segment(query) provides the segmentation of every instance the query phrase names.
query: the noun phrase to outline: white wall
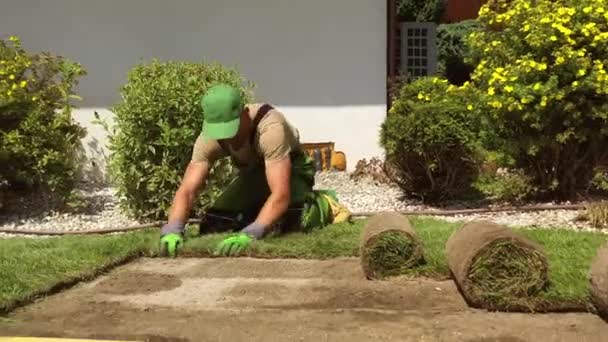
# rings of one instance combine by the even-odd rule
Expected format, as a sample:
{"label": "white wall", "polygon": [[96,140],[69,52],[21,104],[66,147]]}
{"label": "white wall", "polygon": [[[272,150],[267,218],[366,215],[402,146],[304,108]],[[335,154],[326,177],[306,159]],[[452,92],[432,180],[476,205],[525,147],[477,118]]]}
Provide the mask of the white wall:
{"label": "white wall", "polygon": [[118,90],[125,80],[127,71],[140,60],[161,59],[218,61],[226,65],[237,67],[247,79],[257,83],[256,100],[275,103],[301,131],[304,142],[336,141],[336,148],[345,152],[351,169],[359,159],[383,154],[378,142],[379,126],[386,112],[385,94],[386,56],[386,1],[372,0],[58,0],[0,0],[0,35],[20,35],[27,50],[47,50],[71,58],[83,64],[88,72],[78,89],[84,100],[75,115],[91,132],[84,145],[96,142],[103,152],[105,134],[89,123],[94,109],[111,118],[106,108],[120,100]]}

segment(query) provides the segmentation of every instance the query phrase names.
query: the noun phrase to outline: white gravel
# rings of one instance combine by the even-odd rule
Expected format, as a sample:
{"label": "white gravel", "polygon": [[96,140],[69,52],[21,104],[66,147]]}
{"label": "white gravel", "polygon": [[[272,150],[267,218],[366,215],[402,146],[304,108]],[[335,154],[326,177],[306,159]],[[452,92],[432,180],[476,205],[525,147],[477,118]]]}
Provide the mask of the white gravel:
{"label": "white gravel", "polygon": [[[44,212],[36,216],[27,218],[16,216],[0,217],[0,230],[13,230],[62,231],[88,231],[137,225],[141,223],[126,216],[118,209],[114,192],[111,188],[86,190],[81,193],[86,197],[87,208],[83,212],[68,214]],[[356,182],[350,179],[349,174],[342,172],[317,173],[315,189],[331,189],[336,191],[340,201],[344,204],[353,212],[402,211],[431,210],[438,209],[423,205],[417,201],[409,199],[402,199],[400,188],[383,184],[378,184],[368,178]],[[534,226],[546,228],[559,228],[594,231],[599,230],[591,227],[585,222],[575,220],[581,212],[569,210],[553,210],[546,211],[518,213],[506,212],[450,216],[437,216],[437,218],[450,221],[466,221],[482,219],[492,220],[498,223],[513,226]],[[24,207],[43,207],[45,203],[23,203]],[[15,236],[12,234],[0,233],[0,238]]]}
{"label": "white gravel", "polygon": [[[88,231],[123,227],[135,225],[141,223],[124,215],[118,208],[115,193],[112,188],[102,188],[104,189],[83,190],[81,193],[86,204],[86,208],[80,212],[72,213],[61,213],[44,211],[32,217],[27,217],[15,215],[2,218],[0,225],[0,230],[24,230],[49,231],[55,232],[60,231]],[[45,204],[29,203],[30,207],[37,205],[42,206]]]}
{"label": "white gravel", "polygon": [[[425,205],[411,199],[403,199],[399,187],[383,184],[378,184],[369,178],[354,183],[346,173],[331,172],[316,175],[316,188],[336,190],[340,202],[344,204],[353,212],[398,211],[440,210],[441,209]],[[446,216],[429,216],[435,218],[452,222],[466,222],[474,220],[490,220],[497,223],[513,227],[532,227],[558,229],[568,229],[601,232],[608,234],[608,229],[600,229],[590,226],[587,222],[576,219],[582,212],[577,210],[544,210],[533,212],[500,212]],[[549,205],[553,203],[543,203]]]}

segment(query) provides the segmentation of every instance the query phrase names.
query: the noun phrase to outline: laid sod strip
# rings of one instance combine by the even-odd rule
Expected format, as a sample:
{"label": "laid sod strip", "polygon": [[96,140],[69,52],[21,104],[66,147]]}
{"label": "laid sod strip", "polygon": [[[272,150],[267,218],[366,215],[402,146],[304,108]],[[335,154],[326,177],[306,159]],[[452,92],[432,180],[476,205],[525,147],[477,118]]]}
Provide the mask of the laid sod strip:
{"label": "laid sod strip", "polygon": [[[125,254],[138,253],[140,245],[142,255],[156,255],[158,248],[158,228],[147,231],[105,236],[74,236],[45,239],[14,238],[0,239],[0,307],[6,308],[8,302],[14,303],[24,298],[30,298],[56,291],[80,279],[92,278],[102,270],[111,266],[111,259],[121,263]],[[564,229],[517,229],[512,230],[544,247],[551,266],[549,272],[551,282],[548,288],[539,294],[544,310],[536,311],[594,311],[590,297],[589,270],[599,248],[608,241],[608,235],[594,232],[587,232]],[[332,225],[309,234],[295,233],[273,237],[254,243],[246,256],[265,258],[287,258],[326,259],[338,257],[359,257],[361,233],[366,221],[356,219],[354,224]],[[452,234],[462,226],[462,222],[451,222],[423,217],[408,217],[424,248],[424,264],[405,270],[408,277],[423,277],[441,280],[450,279],[450,272],[444,247]],[[205,257],[210,256],[217,245],[227,234],[218,234],[195,237],[197,228],[193,226],[189,230],[184,252],[184,256]]]}
{"label": "laid sod strip", "polygon": [[480,221],[466,224],[452,235],[446,245],[446,251],[449,267],[460,290],[467,301],[473,307],[493,310],[518,311],[522,310],[533,311],[536,305],[536,297],[548,286],[548,261],[541,246],[515,233],[509,228],[489,222]]}
{"label": "laid sod strip", "polygon": [[75,284],[80,281],[90,279],[107,269],[142,255],[152,255],[157,241],[157,235],[152,232],[136,232],[117,235],[103,236],[87,236],[83,237],[73,236],[47,238],[43,239],[17,238],[0,239],[0,312],[6,312],[39,296],[50,294]]}
{"label": "laid sod strip", "polygon": [[603,247],[599,249],[598,253],[591,267],[590,276],[590,286],[591,298],[599,316],[608,322],[608,242]]}
{"label": "laid sod strip", "polygon": [[415,231],[406,217],[398,214],[389,213],[375,216],[369,219],[362,232],[360,251],[362,268],[368,279],[381,279],[390,276],[404,274],[406,270],[420,263],[423,259],[423,251]]}

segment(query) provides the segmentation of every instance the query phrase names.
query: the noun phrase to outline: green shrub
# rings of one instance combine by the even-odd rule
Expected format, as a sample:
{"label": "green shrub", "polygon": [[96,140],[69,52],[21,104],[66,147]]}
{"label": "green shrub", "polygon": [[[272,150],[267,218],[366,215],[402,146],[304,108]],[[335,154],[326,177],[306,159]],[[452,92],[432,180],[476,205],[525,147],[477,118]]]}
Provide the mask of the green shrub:
{"label": "green shrub", "polygon": [[399,17],[404,21],[421,22],[433,22],[438,23],[443,15],[445,7],[445,0],[400,0],[397,5],[397,12]]}
{"label": "green shrub", "polygon": [[469,50],[466,39],[471,33],[478,29],[478,23],[474,20],[466,20],[461,22],[449,24],[440,24],[437,28],[438,68],[439,74],[444,76],[452,84],[461,85],[470,80],[470,75],[475,68],[465,61],[469,56]]}
{"label": "green shrub", "polygon": [[483,6],[477,19],[482,29],[471,34],[468,39],[472,57],[470,62],[476,66],[469,90],[475,93],[477,113],[489,119],[503,152],[510,154],[516,161],[516,166],[530,176],[543,195],[560,198],[571,198],[578,192],[587,188],[592,178],[595,166],[608,157],[608,124],[608,76],[604,67],[608,53],[608,14],[602,3],[595,0],[564,1],[495,0]]}
{"label": "green shrub", "polygon": [[0,165],[0,183],[12,190],[26,191],[31,193],[42,191],[50,195],[61,203],[69,199],[73,189],[79,166],[76,156],[81,146],[79,141],[86,134],[85,130],[73,121],[71,113],[73,106],[70,99],[77,98],[72,91],[79,77],[86,74],[79,64],[48,53],[30,54],[23,49],[18,37],[11,37],[7,40],[0,40]]}
{"label": "green shrub", "polygon": [[[127,83],[121,88],[122,102],[114,107],[114,126],[110,135],[110,147],[111,154],[109,164],[111,179],[117,188],[121,207],[132,216],[139,218],[166,219],[173,197],[180,183],[185,169],[191,158],[193,145],[202,128],[203,116],[199,100],[209,87],[218,82],[228,83],[240,87],[247,100],[251,99],[250,89],[242,85],[242,79],[236,71],[217,64],[177,62],[161,62],[156,60],[148,64],[139,64],[129,72]],[[196,214],[207,207],[218,194],[220,188],[232,179],[231,164],[226,160],[220,160],[211,171],[209,179],[197,202]]]}
{"label": "green shrub", "polygon": [[514,202],[520,204],[531,196],[534,195],[536,190],[530,178],[518,170],[513,170],[506,172],[499,172],[495,174],[483,174],[479,176],[474,185],[475,188],[486,196],[489,200],[508,202]]}
{"label": "green shrub", "polygon": [[381,128],[381,144],[386,149],[387,162],[391,167],[394,180],[407,194],[416,196],[428,201],[433,201],[454,198],[469,190],[479,168],[478,147],[478,136],[479,124],[465,104],[467,99],[455,94],[460,91],[446,81],[436,78],[421,78],[403,86],[399,97],[393,104],[386,119]]}

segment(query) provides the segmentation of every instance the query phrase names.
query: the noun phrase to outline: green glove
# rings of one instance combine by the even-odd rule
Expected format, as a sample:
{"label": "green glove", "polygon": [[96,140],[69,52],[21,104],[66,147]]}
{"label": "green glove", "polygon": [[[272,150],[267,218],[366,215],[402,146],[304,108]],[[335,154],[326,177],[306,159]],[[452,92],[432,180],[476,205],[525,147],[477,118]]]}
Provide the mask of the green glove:
{"label": "green glove", "polygon": [[184,242],[182,234],[176,233],[172,233],[162,236],[161,241],[161,255],[168,255],[172,257],[176,256],[178,248],[182,247]]}
{"label": "green glove", "polygon": [[214,254],[217,256],[235,256],[237,255],[248,247],[253,238],[249,235],[245,233],[241,233],[230,237],[222,241],[217,248]]}

